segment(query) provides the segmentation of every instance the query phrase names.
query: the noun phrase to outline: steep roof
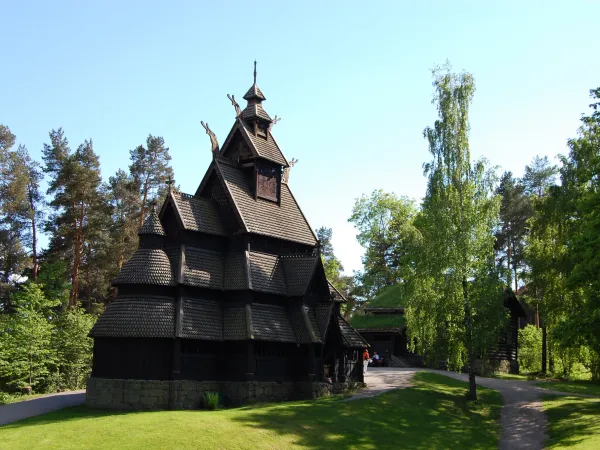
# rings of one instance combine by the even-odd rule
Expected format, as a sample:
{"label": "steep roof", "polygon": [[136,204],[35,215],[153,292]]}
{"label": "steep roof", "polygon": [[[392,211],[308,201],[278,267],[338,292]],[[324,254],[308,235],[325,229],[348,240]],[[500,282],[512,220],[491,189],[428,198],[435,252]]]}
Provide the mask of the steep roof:
{"label": "steep roof", "polygon": [[284,256],[286,255],[280,257],[283,263],[283,272],[287,288],[288,295],[295,296],[303,296],[307,291],[318,263],[319,256]]}
{"label": "steep roof", "polygon": [[138,231],[138,235],[152,235],[165,236],[166,234],[163,228],[159,218],[154,208],[152,208],[149,215],[144,222],[142,226]]}
{"label": "steep roof", "polygon": [[242,121],[238,121],[236,125],[241,131],[243,135],[249,143],[255,154],[260,157],[276,163],[288,168],[289,165],[286,159],[270,131],[268,131],[265,138],[255,135],[250,125]]}
{"label": "steep roof", "polygon": [[254,199],[249,181],[242,170],[222,161],[215,161],[214,166],[219,173],[221,178],[224,182],[235,206],[243,222],[244,228],[249,232],[268,236],[313,246],[317,246],[317,240],[311,228],[299,207],[287,184],[282,183],[280,204],[260,198]]}
{"label": "steep roof", "polygon": [[170,286],[175,285],[175,279],[170,262],[164,250],[160,249],[144,248],[138,248],[129,260],[125,263],[117,276],[113,281],[112,285],[135,284],[143,284],[165,286]]}
{"label": "steep roof", "polygon": [[280,258],[276,255],[254,252],[249,252],[250,273],[252,284],[252,289],[258,291],[275,294],[287,295],[287,289],[283,273],[282,264]]}
{"label": "steep roof", "polygon": [[171,191],[169,195],[175,204],[175,208],[180,216],[184,229],[189,230],[203,232],[208,234],[219,235],[223,236],[227,235],[223,222],[214,204],[208,199],[174,191]]}
{"label": "steep roof", "polygon": [[255,82],[248,90],[244,96],[243,95],[243,99],[248,100],[255,99],[266,100],[265,96]]}
{"label": "steep roof", "polygon": [[256,103],[247,106],[241,113],[242,119],[247,120],[258,118],[268,121],[272,121],[271,117],[268,114],[263,108],[261,104]]}
{"label": "steep roof", "polygon": [[346,347],[357,348],[362,348],[369,347],[369,345],[359,333],[351,326],[348,323],[342,316],[338,314],[337,317],[338,324],[340,328],[344,344]]}

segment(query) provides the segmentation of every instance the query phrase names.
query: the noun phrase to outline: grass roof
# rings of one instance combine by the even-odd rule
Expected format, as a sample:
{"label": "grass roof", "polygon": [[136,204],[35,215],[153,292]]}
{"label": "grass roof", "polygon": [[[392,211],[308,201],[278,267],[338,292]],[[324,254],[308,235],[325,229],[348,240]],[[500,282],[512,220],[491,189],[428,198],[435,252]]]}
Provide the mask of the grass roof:
{"label": "grass roof", "polygon": [[374,329],[381,328],[400,328],[404,326],[406,322],[404,315],[394,314],[387,315],[355,314],[350,320],[350,324],[355,328],[370,328]]}
{"label": "grass roof", "polygon": [[404,293],[404,285],[396,284],[398,285],[387,286],[380,291],[378,295],[368,302],[366,306],[371,307],[405,307],[403,299]]}

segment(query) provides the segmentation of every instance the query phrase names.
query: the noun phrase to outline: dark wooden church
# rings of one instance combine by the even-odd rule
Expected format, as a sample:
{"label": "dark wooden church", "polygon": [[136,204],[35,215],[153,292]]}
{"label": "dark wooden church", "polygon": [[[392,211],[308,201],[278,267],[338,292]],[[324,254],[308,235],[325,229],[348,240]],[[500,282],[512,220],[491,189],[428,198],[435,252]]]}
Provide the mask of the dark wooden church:
{"label": "dark wooden church", "polygon": [[242,110],[233,97],[229,97],[236,110],[235,122],[221,149],[213,132],[203,123],[212,145],[212,162],[194,194],[185,194],[170,187],[159,213],[153,210],[139,231],[139,247],[113,282],[119,293],[99,319],[90,334],[94,339],[93,369],[87,392],[88,404],[101,407],[138,408],[196,407],[205,391],[218,391],[226,401],[235,404],[251,401],[314,397],[363,379],[360,358],[366,341],[340,316],[340,307],[344,299],[327,281],[321,261],[319,243],[294,197],[288,183],[291,162],[286,159],[272,133],[273,120],[263,108],[264,95],[257,85],[255,69],[254,83],[244,96],[248,106]]}

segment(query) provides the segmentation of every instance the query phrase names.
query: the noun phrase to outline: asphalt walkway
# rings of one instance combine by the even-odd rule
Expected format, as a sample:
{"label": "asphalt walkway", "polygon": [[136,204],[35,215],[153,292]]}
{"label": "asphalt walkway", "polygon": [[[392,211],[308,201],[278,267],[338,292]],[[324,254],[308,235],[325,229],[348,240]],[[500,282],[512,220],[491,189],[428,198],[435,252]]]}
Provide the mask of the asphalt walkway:
{"label": "asphalt walkway", "polygon": [[[546,433],[547,419],[542,408],[542,395],[549,394],[587,397],[591,396],[574,394],[544,389],[535,385],[536,381],[523,381],[476,377],[476,384],[499,391],[504,400],[504,405],[501,411],[501,418],[502,432],[499,446],[501,450],[525,449],[530,450],[539,450],[543,449]],[[365,378],[368,387],[350,399],[350,400],[375,396],[392,389],[409,387],[413,385],[412,380],[415,373],[419,371],[426,371],[433,372],[463,381],[468,381],[468,375],[452,372],[426,369],[406,368],[370,368]]]}
{"label": "asphalt walkway", "polygon": [[64,408],[83,404],[85,401],[85,390],[73,391],[47,395],[31,399],[5,405],[0,405],[0,426],[13,422]]}

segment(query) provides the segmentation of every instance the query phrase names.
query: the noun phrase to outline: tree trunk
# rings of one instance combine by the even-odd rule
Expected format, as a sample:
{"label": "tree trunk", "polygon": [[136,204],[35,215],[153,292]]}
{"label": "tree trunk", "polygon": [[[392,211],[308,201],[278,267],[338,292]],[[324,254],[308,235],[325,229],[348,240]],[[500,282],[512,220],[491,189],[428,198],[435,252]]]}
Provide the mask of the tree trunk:
{"label": "tree trunk", "polygon": [[71,306],[75,306],[77,305],[79,289],[79,269],[81,262],[81,257],[83,242],[83,225],[85,214],[85,205],[82,201],[81,205],[79,221],[79,227],[76,222],[76,234],[74,254],[74,259],[72,277],[72,285]]}
{"label": "tree trunk", "polygon": [[145,207],[147,200],[149,181],[149,175],[148,175],[145,180],[144,185],[143,196],[141,204],[140,213],[139,227],[137,228],[141,228],[143,224],[144,220],[145,211]]}
{"label": "tree trunk", "polygon": [[543,326],[542,329],[542,373],[546,374],[547,372],[547,331],[546,326]]}
{"label": "tree trunk", "polygon": [[37,248],[37,228],[35,218],[35,212],[36,211],[32,210],[31,222],[32,234],[32,252],[33,274],[33,279],[36,283],[39,267],[38,268]]}
{"label": "tree trunk", "polygon": [[473,346],[472,325],[471,310],[468,292],[468,284],[466,276],[463,276],[462,283],[464,302],[466,341],[468,360],[468,365],[469,387],[468,398],[471,400],[477,400],[475,373],[474,369],[475,357]]}

